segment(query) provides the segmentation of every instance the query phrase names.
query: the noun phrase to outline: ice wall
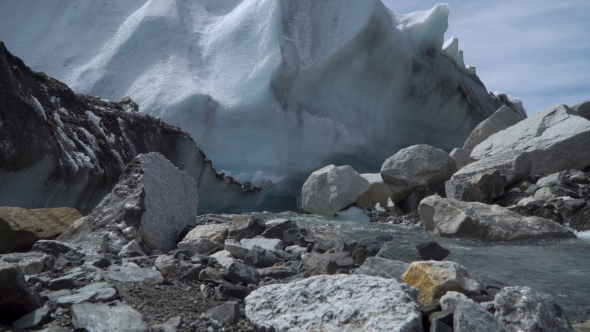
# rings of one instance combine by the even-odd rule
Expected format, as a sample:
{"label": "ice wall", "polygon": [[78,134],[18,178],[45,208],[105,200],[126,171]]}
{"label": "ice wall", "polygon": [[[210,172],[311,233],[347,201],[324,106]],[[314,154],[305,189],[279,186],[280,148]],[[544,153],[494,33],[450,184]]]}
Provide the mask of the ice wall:
{"label": "ice wall", "polygon": [[[393,13],[378,0],[207,0],[129,1],[120,7],[114,0],[98,0],[73,4],[66,1],[0,0],[0,36],[15,53],[23,56],[26,62],[66,82],[76,91],[113,99],[129,95],[140,104],[141,109],[187,131],[219,168],[235,174],[246,173],[250,181],[258,171],[256,180],[273,176],[284,180],[268,193],[274,198],[265,201],[279,210],[294,204],[303,182],[311,172],[331,163],[352,165],[358,172],[377,172],[384,160],[403,147],[424,142],[447,150],[461,146],[473,128],[505,102],[488,92],[473,71],[464,67],[459,49],[449,57],[449,46],[443,51],[443,39],[449,13],[448,5],[436,5],[432,10],[404,15]],[[48,36],[54,39],[51,43],[44,42]]]}

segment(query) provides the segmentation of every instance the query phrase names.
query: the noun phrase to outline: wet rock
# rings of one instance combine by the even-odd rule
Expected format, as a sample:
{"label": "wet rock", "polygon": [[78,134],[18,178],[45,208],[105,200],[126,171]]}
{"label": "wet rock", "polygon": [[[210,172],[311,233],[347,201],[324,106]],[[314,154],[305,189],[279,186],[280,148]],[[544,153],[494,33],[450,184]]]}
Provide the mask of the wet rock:
{"label": "wet rock", "polygon": [[70,312],[72,319],[72,325],[77,329],[91,331],[122,331],[149,332],[151,327],[143,320],[143,316],[137,311],[131,307],[116,300],[113,304],[97,303],[92,303],[86,302],[72,305]]}
{"label": "wet rock", "polygon": [[390,192],[390,197],[393,203],[398,203],[404,199],[415,190],[421,187],[427,188],[433,190],[439,185],[443,183],[450,178],[457,170],[457,165],[453,158],[444,151],[431,146],[422,144],[423,145],[415,145],[401,150],[384,162],[381,169],[381,175]]}
{"label": "wet rock", "polygon": [[16,264],[24,275],[34,275],[50,269],[54,265],[54,260],[52,256],[42,253],[30,252],[25,253],[13,253],[4,255],[0,255],[0,260],[7,263]]}
{"label": "wet rock", "polygon": [[57,278],[53,279],[49,282],[48,287],[51,290],[69,289],[73,287],[77,284],[86,280],[86,273],[82,272],[67,275]]}
{"label": "wet rock", "polygon": [[381,250],[377,253],[376,257],[384,258],[409,263],[420,260],[419,253],[415,246],[408,243],[404,243],[400,242],[394,240],[386,243],[382,246]]}
{"label": "wet rock", "polygon": [[481,283],[471,277],[466,269],[457,263],[445,261],[441,262],[431,261],[422,261],[420,262],[413,262],[408,269],[402,276],[403,282],[418,289],[418,294],[417,301],[423,307],[433,303],[438,300],[449,291],[457,291],[467,295],[480,295],[485,289]]}
{"label": "wet rock", "polygon": [[467,165],[475,161],[475,160],[470,157],[471,152],[472,151],[468,149],[456,148],[451,151],[449,155],[454,159],[457,165],[457,169],[459,170],[466,166]]}
{"label": "wet rock", "polygon": [[354,265],[353,259],[346,252],[342,252],[336,253],[313,254],[306,263],[305,266],[306,271],[312,276],[319,275],[331,275],[336,274],[338,270],[343,269],[351,269]]}
{"label": "wet rock", "polygon": [[265,224],[266,230],[262,233],[262,237],[273,239],[278,239],[284,242],[284,233],[291,229],[298,229],[297,224],[293,221],[282,218],[278,218],[266,222]]}
{"label": "wet rock", "polygon": [[231,301],[223,304],[214,308],[208,310],[205,315],[209,318],[216,320],[222,324],[237,324],[239,320],[240,316],[239,303]]}
{"label": "wet rock", "polygon": [[537,217],[524,217],[503,207],[474,202],[463,202],[453,199],[431,196],[426,198],[421,202],[419,211],[426,233],[432,236],[436,236],[460,238],[475,238],[487,241],[511,241],[529,239],[560,238],[571,238],[576,237],[569,229],[553,221]]}
{"label": "wet rock", "polygon": [[223,246],[216,242],[206,239],[198,238],[194,238],[196,239],[191,239],[185,242],[181,242],[177,245],[179,249],[188,251],[191,255],[198,254],[211,254],[219,250],[223,250]]}
{"label": "wet rock", "polygon": [[16,330],[25,329],[30,329],[38,326],[47,321],[48,321],[50,312],[50,308],[46,307],[42,307],[35,310],[22,317],[13,323],[11,327]]}
{"label": "wet rock", "polygon": [[39,295],[28,288],[23,275],[16,265],[0,262],[0,323],[10,323],[35,310],[42,306],[43,301]]}
{"label": "wet rock", "polygon": [[233,298],[243,300],[252,292],[252,289],[243,286],[227,284],[220,284],[215,290],[215,296],[217,300],[226,301]]}
{"label": "wet rock", "polygon": [[294,276],[298,274],[293,268],[286,266],[278,266],[274,267],[270,267],[266,268],[258,269],[259,274],[261,279],[267,278],[278,279],[283,279],[288,278]]}
{"label": "wet rock", "polygon": [[488,118],[480,123],[473,131],[467,139],[463,147],[465,149],[473,150],[476,146],[494,134],[516,124],[526,118],[523,117],[515,112],[507,106],[502,106],[497,111]]}
{"label": "wet rock", "polygon": [[257,268],[263,268],[270,267],[283,261],[273,252],[262,248],[255,245],[247,255],[244,260],[244,264]]}
{"label": "wet rock", "polygon": [[464,301],[459,303],[458,303],[454,313],[453,327],[455,332],[471,332],[475,331],[482,332],[509,332],[496,317],[484,309],[479,305],[471,301]]}
{"label": "wet rock", "polygon": [[160,271],[155,271],[151,269],[137,267],[136,265],[129,263],[121,266],[111,265],[103,274],[104,278],[109,281],[125,283],[133,283],[156,284],[160,284],[165,281]]}
{"label": "wet rock", "polygon": [[356,265],[362,265],[365,260],[369,257],[375,256],[381,249],[384,244],[393,240],[393,236],[389,235],[382,235],[375,238],[369,238],[361,239],[350,244],[348,249],[351,257]]}
{"label": "wet rock", "polygon": [[97,252],[119,253],[123,246],[135,239],[141,239],[142,249],[157,250],[167,252],[175,248],[178,236],[188,225],[194,225],[197,214],[197,186],[193,179],[179,170],[163,156],[157,153],[137,155],[126,167],[116,186],[87,217],[75,223],[60,236],[60,240],[80,244]]}
{"label": "wet rock", "polygon": [[250,284],[254,284],[258,285],[260,281],[260,274],[256,269],[244,264],[237,262],[233,262],[228,268],[225,274],[225,278],[237,284],[243,282],[245,285]]}
{"label": "wet rock", "polygon": [[254,246],[258,246],[264,249],[272,251],[279,251],[284,249],[284,245],[282,240],[277,239],[273,239],[261,237],[256,237],[251,239],[244,239],[240,241],[242,246],[250,250],[252,250]]}
{"label": "wet rock", "polygon": [[358,197],[367,191],[370,186],[369,182],[355,171],[351,166],[346,165],[337,167],[332,164],[312,173],[303,185],[302,190],[302,208],[307,211],[320,215],[331,215],[336,213],[356,201]]}
{"label": "wet rock", "polygon": [[410,265],[409,263],[382,258],[376,257],[368,257],[364,262],[362,266],[355,270],[353,274],[358,275],[365,275],[386,278],[390,279],[394,279],[399,282],[401,282],[402,275],[406,272]]}
{"label": "wet rock", "polygon": [[384,182],[382,178],[380,173],[370,174],[372,173],[368,173],[360,175],[368,181],[369,181],[369,187],[366,192],[357,198],[356,202],[366,209],[373,209],[378,202],[381,208],[387,207],[389,196],[389,190],[387,186]]}
{"label": "wet rock", "polygon": [[198,225],[194,228],[183,238],[182,242],[188,242],[191,240],[199,238],[209,240],[216,243],[223,244],[226,239],[228,235],[229,224],[209,224],[207,225]]}
{"label": "wet rock", "polygon": [[495,316],[504,324],[509,331],[553,331],[558,332],[573,331],[571,324],[562,308],[558,305],[553,297],[547,294],[537,293],[528,287],[505,287],[495,297],[494,302],[494,306],[496,310]]}
{"label": "wet rock", "polygon": [[137,241],[133,240],[129,242],[129,243],[122,247],[121,251],[119,252],[118,256],[122,258],[137,257],[142,256],[146,256],[137,242]]}
{"label": "wet rock", "polygon": [[233,239],[239,241],[243,239],[247,239],[252,238],[264,232],[265,228],[265,224],[263,220],[255,217],[244,215],[239,215],[234,217],[231,221],[229,225],[228,232],[228,239]]}
{"label": "wet rock", "polygon": [[447,257],[450,253],[449,249],[444,248],[434,241],[427,241],[416,245],[416,247],[422,260],[430,260],[441,261]]}
{"label": "wet rock", "polygon": [[[258,288],[246,298],[246,316],[257,330],[297,330],[306,331],[322,329],[336,331],[422,331],[422,316],[413,298],[413,292],[409,287],[391,280],[375,277],[356,275],[336,275],[332,276],[317,276],[287,284],[274,284]],[[290,317],[300,317],[296,321]]]}
{"label": "wet rock", "polygon": [[441,297],[440,302],[441,308],[443,311],[450,312],[454,312],[456,307],[460,302],[467,301],[470,299],[465,295],[461,293],[453,291],[448,291],[445,295]]}
{"label": "wet rock", "polygon": [[248,249],[242,246],[241,243],[233,239],[227,239],[229,240],[225,240],[224,249],[224,250],[229,252],[232,256],[238,259],[245,259],[245,258],[250,251],[250,249]]}
{"label": "wet rock", "polygon": [[102,257],[95,257],[97,258],[90,259],[85,261],[85,263],[95,267],[102,268],[108,268],[108,267],[113,264],[106,258]]}

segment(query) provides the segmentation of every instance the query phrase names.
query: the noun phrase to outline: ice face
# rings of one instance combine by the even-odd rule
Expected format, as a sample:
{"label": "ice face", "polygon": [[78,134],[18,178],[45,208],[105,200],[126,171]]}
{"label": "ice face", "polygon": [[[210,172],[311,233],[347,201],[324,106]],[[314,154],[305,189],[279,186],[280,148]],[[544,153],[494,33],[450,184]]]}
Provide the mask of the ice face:
{"label": "ice face", "polygon": [[[359,173],[377,172],[384,160],[402,148],[415,144],[428,144],[448,150],[461,146],[474,127],[503,104],[502,99],[488,93],[473,71],[466,69],[458,45],[445,49],[453,52],[452,58],[443,52],[443,44],[450,8],[446,5],[437,5],[430,10],[403,15],[391,12],[378,0],[211,0],[129,1],[117,9],[107,0],[79,3],[76,10],[59,2],[24,0],[0,3],[0,33],[9,48],[37,70],[43,70],[70,85],[74,91],[114,99],[128,95],[139,103],[141,111],[154,115],[187,131],[218,168],[235,174],[247,173],[240,178],[262,183],[281,180],[281,184],[267,191],[269,208],[279,210],[294,206],[302,184],[311,172],[332,163],[352,165]],[[42,41],[48,33],[55,34],[51,44]],[[53,13],[51,24],[47,24],[45,13]],[[15,28],[24,29],[21,34],[7,33]],[[277,199],[277,195],[290,198]]]}

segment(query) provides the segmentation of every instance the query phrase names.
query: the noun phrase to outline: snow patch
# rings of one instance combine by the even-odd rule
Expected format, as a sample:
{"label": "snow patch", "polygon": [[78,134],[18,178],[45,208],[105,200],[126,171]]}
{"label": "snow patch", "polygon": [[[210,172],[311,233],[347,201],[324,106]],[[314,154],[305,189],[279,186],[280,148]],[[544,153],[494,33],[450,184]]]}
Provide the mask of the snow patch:
{"label": "snow patch", "polygon": [[35,97],[31,95],[31,101],[34,108],[40,116],[42,116],[46,121],[47,119],[45,112],[45,111],[40,103]]}

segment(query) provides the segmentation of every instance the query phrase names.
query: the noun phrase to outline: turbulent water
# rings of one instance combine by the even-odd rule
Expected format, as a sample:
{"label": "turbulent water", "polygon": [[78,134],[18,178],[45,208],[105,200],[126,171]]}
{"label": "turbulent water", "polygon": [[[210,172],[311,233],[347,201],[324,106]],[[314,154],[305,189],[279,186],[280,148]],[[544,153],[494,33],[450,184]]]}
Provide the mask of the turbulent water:
{"label": "turbulent water", "polygon": [[467,239],[453,239],[427,236],[421,227],[377,223],[330,220],[314,215],[299,215],[295,213],[274,214],[264,213],[260,215],[265,219],[280,217],[294,220],[302,227],[323,225],[337,229],[354,240],[379,236],[383,234],[392,234],[396,240],[416,244],[432,239],[452,252],[445,260],[454,261],[466,267],[472,276],[477,277],[487,276],[514,286],[528,286],[537,291],[552,294],[566,311],[572,322],[590,318],[590,232],[578,233],[578,239],[551,241],[533,241],[489,244]]}

